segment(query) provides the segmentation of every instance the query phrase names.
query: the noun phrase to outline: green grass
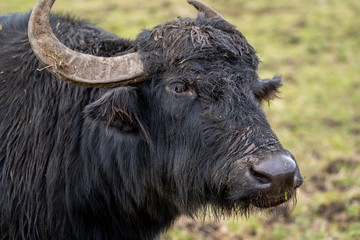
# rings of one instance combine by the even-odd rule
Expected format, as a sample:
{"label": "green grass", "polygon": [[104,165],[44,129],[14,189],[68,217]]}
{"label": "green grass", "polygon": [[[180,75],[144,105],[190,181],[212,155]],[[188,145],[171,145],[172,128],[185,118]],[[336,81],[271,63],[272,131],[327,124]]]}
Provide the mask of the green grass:
{"label": "green grass", "polygon": [[[356,0],[254,0],[250,1],[228,0],[219,1],[211,0],[204,1],[214,7],[240,30],[257,50],[262,63],[258,72],[263,79],[281,73],[285,82],[280,97],[264,107],[272,127],[285,147],[291,150],[298,162],[306,182],[298,193],[298,205],[290,216],[281,216],[276,220],[269,217],[252,217],[248,219],[233,219],[214,223],[209,220],[204,223],[181,219],[161,238],[182,240],[197,239],[330,239],[360,239],[360,72],[360,1]],[[127,38],[134,38],[141,29],[150,27],[168,20],[172,20],[179,16],[195,16],[196,12],[183,0],[134,0],[130,1],[110,0],[80,0],[76,1],[58,0],[54,10],[60,12],[68,12],[83,18],[87,18],[104,28]],[[35,5],[35,0],[0,1],[0,13],[27,11]],[[209,235],[207,229],[214,229],[213,225],[219,226]]]}

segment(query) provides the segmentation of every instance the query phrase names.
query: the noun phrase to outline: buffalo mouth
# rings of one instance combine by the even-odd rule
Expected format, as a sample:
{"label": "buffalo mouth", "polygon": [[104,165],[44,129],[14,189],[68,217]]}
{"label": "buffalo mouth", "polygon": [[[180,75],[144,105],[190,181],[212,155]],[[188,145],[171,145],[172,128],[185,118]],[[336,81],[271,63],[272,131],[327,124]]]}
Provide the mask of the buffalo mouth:
{"label": "buffalo mouth", "polygon": [[295,201],[296,201],[296,198],[295,193],[291,192],[284,192],[283,194],[275,196],[266,196],[258,197],[254,199],[251,200],[251,204],[256,207],[259,208],[268,208],[275,207],[284,203],[286,203],[290,201],[290,200]]}

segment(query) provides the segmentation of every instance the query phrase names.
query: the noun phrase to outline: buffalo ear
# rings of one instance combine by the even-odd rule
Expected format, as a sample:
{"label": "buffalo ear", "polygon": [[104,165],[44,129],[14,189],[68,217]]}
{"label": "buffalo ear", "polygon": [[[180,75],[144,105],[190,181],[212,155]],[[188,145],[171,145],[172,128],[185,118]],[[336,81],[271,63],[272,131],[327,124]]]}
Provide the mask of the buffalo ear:
{"label": "buffalo ear", "polygon": [[260,102],[265,101],[269,101],[277,97],[278,90],[282,85],[281,80],[282,82],[282,80],[281,76],[275,76],[271,79],[258,80],[253,86],[253,92],[255,96]]}
{"label": "buffalo ear", "polygon": [[143,130],[143,126],[141,123],[141,111],[139,105],[139,101],[135,89],[130,87],[120,87],[112,90],[104,94],[101,98],[90,104],[85,108],[85,116],[95,121],[104,122],[108,127],[112,127],[122,132],[131,133],[138,133]]}

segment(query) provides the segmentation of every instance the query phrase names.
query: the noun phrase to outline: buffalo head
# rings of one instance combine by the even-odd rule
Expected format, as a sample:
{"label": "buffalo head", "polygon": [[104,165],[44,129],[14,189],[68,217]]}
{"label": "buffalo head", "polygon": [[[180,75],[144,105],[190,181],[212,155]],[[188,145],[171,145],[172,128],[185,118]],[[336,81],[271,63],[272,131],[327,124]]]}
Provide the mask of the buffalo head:
{"label": "buffalo head", "polygon": [[49,12],[54,0],[41,0],[33,11],[29,24],[29,38],[34,52],[47,69],[61,79],[81,86],[106,88],[117,87],[106,91],[98,99],[87,106],[84,112],[85,119],[83,131],[82,153],[84,159],[99,167],[97,176],[104,175],[115,200],[123,203],[130,214],[142,210],[157,218],[156,209],[166,206],[161,212],[172,212],[172,218],[182,213],[191,214],[200,207],[209,205],[228,213],[235,212],[247,213],[249,209],[273,207],[295,198],[295,190],[303,181],[296,162],[291,153],[283,147],[270,127],[260,103],[272,99],[281,85],[281,78],[277,76],[271,79],[259,80],[257,72],[259,61],[255,51],[242,34],[219,14],[199,1],[189,0],[200,12],[196,19],[184,18],[163,24],[142,32],[138,36],[131,51],[108,58],[92,56],[76,52],[64,46],[54,35],[49,25]]}

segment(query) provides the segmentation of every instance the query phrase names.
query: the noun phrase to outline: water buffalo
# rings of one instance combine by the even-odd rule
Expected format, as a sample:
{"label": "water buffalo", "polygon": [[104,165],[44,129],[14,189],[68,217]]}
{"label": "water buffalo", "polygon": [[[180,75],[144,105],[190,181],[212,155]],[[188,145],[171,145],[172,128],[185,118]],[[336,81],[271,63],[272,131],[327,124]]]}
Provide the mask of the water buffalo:
{"label": "water buffalo", "polygon": [[124,40],[86,22],[49,13],[54,0],[41,0],[31,13],[0,15],[0,239],[153,239],[181,215],[195,215],[199,210],[210,208],[217,214],[248,214],[257,209],[271,208],[295,198],[295,189],[303,183],[295,158],[282,147],[267,121],[260,103],[272,99],[281,85],[281,77],[259,80],[257,73],[259,59],[243,35],[219,14],[199,1],[187,0],[200,11],[197,18],[180,18],[141,32],[134,41]]}

